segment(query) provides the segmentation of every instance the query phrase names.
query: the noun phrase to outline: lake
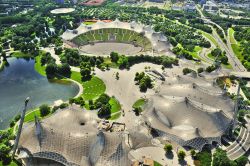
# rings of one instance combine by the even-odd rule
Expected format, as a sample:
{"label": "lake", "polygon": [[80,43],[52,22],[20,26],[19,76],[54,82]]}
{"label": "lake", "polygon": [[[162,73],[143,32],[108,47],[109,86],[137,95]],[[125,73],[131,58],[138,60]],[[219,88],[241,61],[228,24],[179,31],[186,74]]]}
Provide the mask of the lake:
{"label": "lake", "polygon": [[0,129],[4,129],[8,127],[10,120],[23,110],[24,105],[24,101],[26,97],[30,97],[30,101],[28,105],[28,109],[32,109],[41,105],[42,104],[53,104],[55,100],[60,100],[67,101],[68,99],[78,94],[79,88],[76,84],[72,83],[62,84],[49,82],[46,77],[42,76],[35,71],[34,66],[35,61],[33,59],[29,59],[15,58],[8,58],[9,65],[5,67],[3,71],[0,71]]}

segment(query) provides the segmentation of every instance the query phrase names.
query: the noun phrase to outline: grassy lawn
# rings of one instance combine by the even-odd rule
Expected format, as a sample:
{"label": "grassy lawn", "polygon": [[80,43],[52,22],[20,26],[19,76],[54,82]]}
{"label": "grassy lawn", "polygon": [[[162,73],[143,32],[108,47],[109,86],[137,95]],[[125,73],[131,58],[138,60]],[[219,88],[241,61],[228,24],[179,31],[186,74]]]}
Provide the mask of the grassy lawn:
{"label": "grassy lawn", "polygon": [[76,72],[72,71],[71,78],[72,79],[82,84],[83,86],[83,95],[82,95],[85,100],[93,100],[99,97],[99,96],[105,92],[106,88],[105,84],[104,83],[100,78],[96,77],[95,76],[91,78],[91,80],[82,82],[84,81],[81,80],[81,74],[78,72]]}
{"label": "grassy lawn", "polygon": [[91,80],[87,81],[82,83],[83,87],[83,98],[86,100],[93,100],[95,99],[105,92],[106,88],[105,84],[104,83],[100,78],[96,77],[92,77]]}
{"label": "grassy lawn", "polygon": [[82,75],[78,72],[72,71],[71,74],[71,79],[72,79],[80,83],[82,83],[81,76]]}
{"label": "grassy lawn", "polygon": [[154,162],[154,166],[163,166],[161,164],[155,161]]}
{"label": "grassy lawn", "polygon": [[41,59],[41,57],[40,56],[36,56],[35,59],[35,63],[34,67],[35,69],[40,75],[45,76],[46,76],[45,67],[46,66],[42,66],[40,61]]}
{"label": "grassy lawn", "polygon": [[109,102],[109,103],[111,106],[111,114],[115,114],[111,116],[110,119],[110,120],[114,120],[119,118],[121,114],[119,111],[121,110],[121,106],[118,100],[117,100],[113,97],[112,97]]}
{"label": "grassy lawn", "polygon": [[217,47],[218,47],[218,43],[217,42],[214,38],[213,36],[208,33],[201,31],[200,31],[202,34],[204,36],[208,39]]}
{"label": "grassy lawn", "polygon": [[96,22],[86,21],[84,22],[83,23],[83,24],[88,25],[96,24],[94,23]]}
{"label": "grassy lawn", "polygon": [[106,64],[110,66],[108,67],[114,68],[118,68],[118,65],[115,63],[111,62],[111,59],[109,58],[104,58],[104,64]]}
{"label": "grassy lawn", "polygon": [[138,100],[134,103],[132,107],[134,108],[138,108],[144,105],[145,103],[145,99],[140,99]]}
{"label": "grassy lawn", "polygon": [[109,100],[109,104],[110,104],[112,108],[111,109],[111,113],[115,113],[120,111],[121,110],[121,106],[118,100],[113,97]]}
{"label": "grassy lawn", "polygon": [[234,30],[231,28],[228,29],[230,41],[231,44],[237,44],[237,42],[234,37]]}
{"label": "grassy lawn", "polygon": [[41,115],[39,109],[38,108],[36,109],[26,113],[24,120],[24,122],[31,122],[35,120],[35,115],[40,119],[42,119],[49,116],[50,114],[51,116],[51,113],[45,116],[46,117],[41,117]]}

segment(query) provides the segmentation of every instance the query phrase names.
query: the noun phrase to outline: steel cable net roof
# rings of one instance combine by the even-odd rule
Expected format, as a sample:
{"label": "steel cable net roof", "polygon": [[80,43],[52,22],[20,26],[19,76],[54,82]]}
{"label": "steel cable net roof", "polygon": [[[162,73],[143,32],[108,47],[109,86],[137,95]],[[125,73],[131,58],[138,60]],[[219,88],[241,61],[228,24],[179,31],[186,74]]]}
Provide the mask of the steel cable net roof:
{"label": "steel cable net roof", "polygon": [[152,45],[154,50],[158,52],[167,51],[169,51],[170,45],[166,36],[164,36],[164,34],[160,32],[155,32],[151,26],[147,25],[146,26],[142,24],[138,23],[134,22],[136,21],[128,22],[122,22],[117,19],[115,21],[109,22],[98,21],[94,24],[90,25],[86,25],[82,24],[76,29],[77,33],[74,33],[74,30],[67,30],[63,33],[61,37],[65,40],[67,41],[71,41],[74,38],[80,35],[90,31],[95,30],[107,28],[114,28],[125,29],[135,31],[135,32],[144,34],[144,36],[148,38],[150,41]]}
{"label": "steel cable net roof", "polygon": [[32,157],[50,159],[66,165],[103,166],[109,166],[113,165],[120,166],[126,166],[130,164],[128,157],[128,149],[125,144],[124,137],[121,133],[114,133],[104,132],[97,130],[96,114],[88,111],[65,110],[57,113],[46,119],[42,120],[41,125],[35,125],[32,123],[26,125],[22,132],[19,144],[19,149],[26,154],[21,156],[20,158],[27,158]]}
{"label": "steel cable net roof", "polygon": [[156,130],[160,136],[165,136],[175,141],[184,146],[190,146],[200,150],[205,144],[209,144],[213,141],[220,142],[220,138],[228,128],[233,118],[233,114],[234,106],[232,100],[218,87],[212,81],[208,81],[203,78],[195,78],[188,76],[180,76],[173,78],[167,78],[165,82],[158,88],[156,94],[150,97],[147,103],[144,107],[145,112],[143,116],[144,119],[148,125]]}

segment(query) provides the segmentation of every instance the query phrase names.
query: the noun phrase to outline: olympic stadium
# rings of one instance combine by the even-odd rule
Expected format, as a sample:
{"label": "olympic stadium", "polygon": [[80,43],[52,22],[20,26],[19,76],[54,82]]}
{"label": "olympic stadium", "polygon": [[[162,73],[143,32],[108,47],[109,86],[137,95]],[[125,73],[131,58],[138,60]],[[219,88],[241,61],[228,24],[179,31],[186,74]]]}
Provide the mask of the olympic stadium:
{"label": "olympic stadium", "polygon": [[78,48],[80,52],[98,55],[108,54],[112,51],[118,52],[127,55],[132,55],[140,53],[150,52],[159,53],[164,53],[169,52],[170,45],[167,39],[163,34],[159,32],[155,32],[150,26],[145,26],[141,24],[134,22],[122,22],[116,19],[115,21],[109,22],[98,21],[91,25],[87,25],[81,24],[77,29],[73,30],[68,30],[63,33],[62,36],[66,44],[70,45],[72,47]]}
{"label": "olympic stadium", "polygon": [[221,143],[221,136],[226,133],[233,119],[234,109],[234,105],[231,99],[227,96],[225,92],[218,87],[213,81],[209,81],[201,77],[194,78],[190,76],[178,76],[172,78],[168,77],[164,83],[157,89],[157,93],[150,97],[147,103],[144,107],[144,111],[143,117],[146,123],[150,128],[154,129],[159,137],[165,137],[176,142],[182,146],[189,146],[201,150],[205,144],[211,144],[214,142]]}

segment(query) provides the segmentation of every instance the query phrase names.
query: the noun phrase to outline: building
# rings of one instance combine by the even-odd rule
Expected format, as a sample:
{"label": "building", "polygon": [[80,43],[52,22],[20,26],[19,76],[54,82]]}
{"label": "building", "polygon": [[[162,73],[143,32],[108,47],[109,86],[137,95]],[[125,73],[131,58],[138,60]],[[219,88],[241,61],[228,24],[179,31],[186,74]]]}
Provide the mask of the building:
{"label": "building", "polygon": [[211,14],[216,14],[219,10],[218,5],[217,7],[217,3],[216,5],[215,3],[211,1],[207,1],[206,4],[203,5],[202,9],[207,12]]}
{"label": "building", "polygon": [[60,4],[64,4],[64,0],[55,0],[56,3]]}
{"label": "building", "polygon": [[196,11],[195,2],[193,1],[187,1],[184,6],[185,7],[183,7],[185,11],[190,12],[195,12]]}

